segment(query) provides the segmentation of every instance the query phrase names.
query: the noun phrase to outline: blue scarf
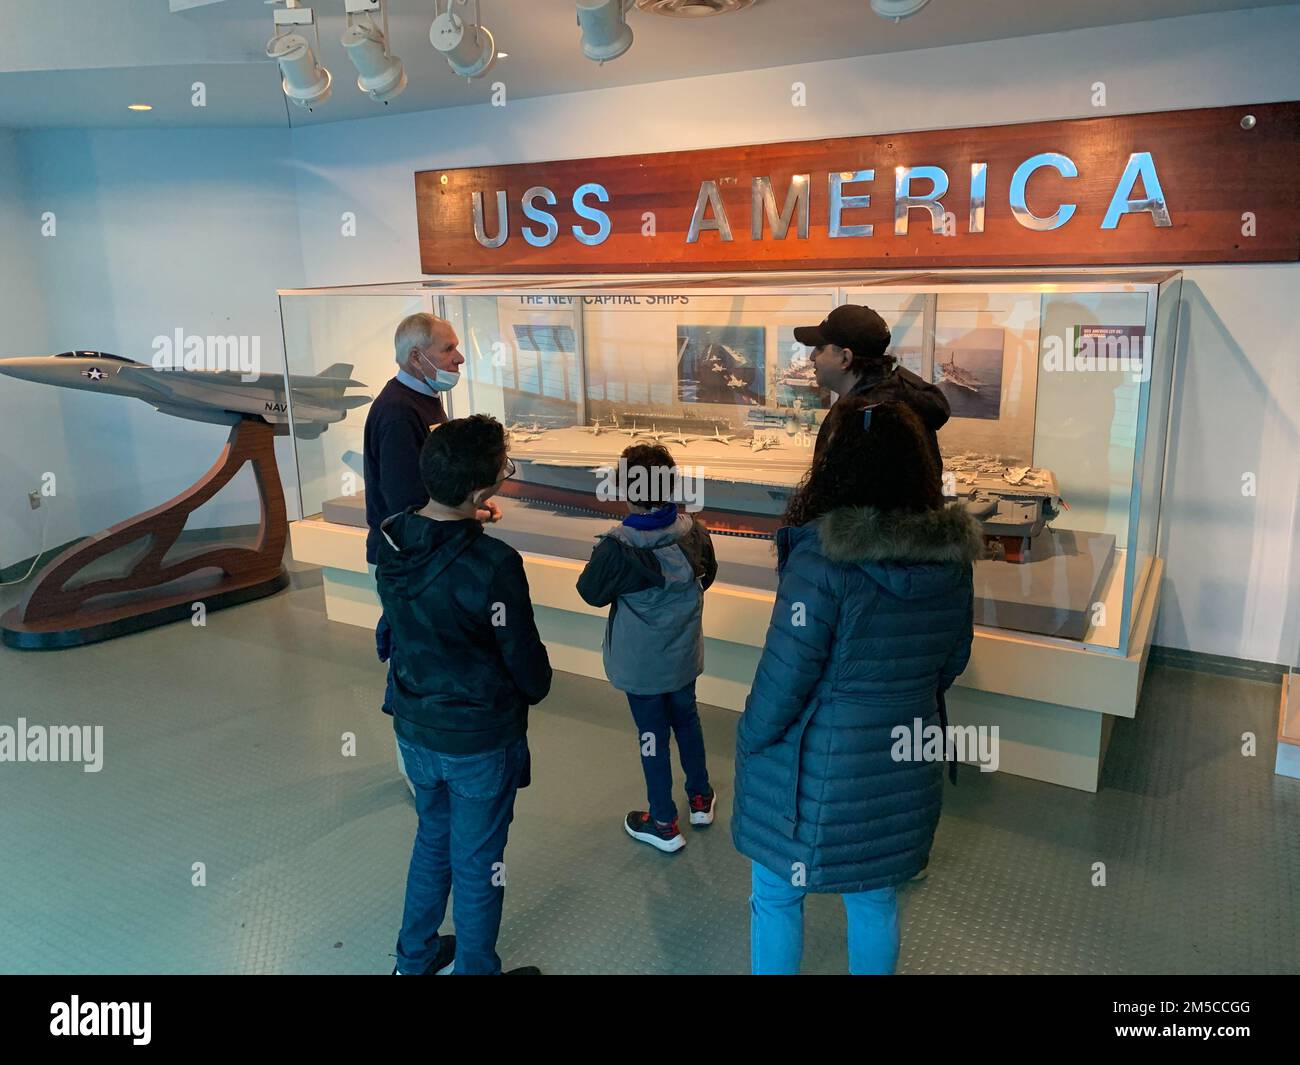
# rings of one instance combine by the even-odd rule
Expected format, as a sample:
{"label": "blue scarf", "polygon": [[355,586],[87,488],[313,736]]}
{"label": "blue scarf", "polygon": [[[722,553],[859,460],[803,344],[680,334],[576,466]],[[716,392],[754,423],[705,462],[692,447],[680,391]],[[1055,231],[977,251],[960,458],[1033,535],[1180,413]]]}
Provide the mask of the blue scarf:
{"label": "blue scarf", "polygon": [[658,509],[647,513],[630,513],[622,524],[637,530],[653,530],[663,528],[671,525],[676,521],[678,514],[677,504],[670,503]]}

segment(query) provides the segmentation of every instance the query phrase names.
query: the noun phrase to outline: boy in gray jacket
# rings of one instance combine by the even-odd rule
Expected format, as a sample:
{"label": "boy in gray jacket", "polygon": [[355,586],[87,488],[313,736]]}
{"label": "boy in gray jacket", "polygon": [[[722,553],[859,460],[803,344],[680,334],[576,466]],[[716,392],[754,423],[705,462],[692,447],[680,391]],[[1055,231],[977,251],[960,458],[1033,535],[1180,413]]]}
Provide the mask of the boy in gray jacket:
{"label": "boy in gray jacket", "polygon": [[716,795],[709,783],[703,737],[696,704],[695,683],[703,668],[702,595],[716,577],[717,565],[710,537],[705,527],[673,502],[676,467],[671,454],[661,445],[637,444],[624,450],[618,467],[619,495],[628,505],[629,517],[600,538],[576,585],[581,597],[593,607],[611,606],[603,643],[603,660],[610,683],[626,694],[640,735],[638,740],[649,799],[649,809],[629,812],[623,825],[630,836],[671,854],[685,846],[672,793],[669,734],[675,735],[682,764],[692,825],[712,824]]}

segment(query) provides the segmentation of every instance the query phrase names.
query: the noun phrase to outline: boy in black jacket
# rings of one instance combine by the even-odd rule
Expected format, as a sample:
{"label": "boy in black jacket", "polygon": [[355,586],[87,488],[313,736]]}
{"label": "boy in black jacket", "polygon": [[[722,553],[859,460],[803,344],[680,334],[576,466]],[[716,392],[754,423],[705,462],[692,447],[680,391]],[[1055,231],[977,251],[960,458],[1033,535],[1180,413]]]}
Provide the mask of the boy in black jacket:
{"label": "boy in black jacket", "polygon": [[703,736],[696,705],[695,681],[703,670],[702,596],[717,574],[717,564],[708,530],[688,513],[679,513],[672,496],[677,472],[672,455],[661,445],[636,444],[624,450],[619,466],[619,495],[628,503],[629,517],[601,537],[577,584],[580,596],[592,606],[611,606],[603,644],[604,665],[611,684],[626,694],[635,720],[650,810],[631,811],[623,823],[629,836],[669,853],[685,846],[673,800],[669,737],[675,735],[684,773],[691,824],[712,824],[716,796],[709,782]]}
{"label": "boy in black jacket", "polygon": [[[529,783],[529,755],[526,738],[528,707],[546,697],[552,677],[548,656],[537,631],[521,556],[512,547],[485,534],[478,512],[512,472],[502,426],[490,417],[478,415],[445,423],[431,433],[420,454],[420,471],[431,502],[383,520],[377,580],[384,613],[394,630],[393,711],[398,744],[416,794],[419,824],[410,865],[395,974],[407,975],[445,972],[454,960],[456,974],[500,974],[501,964],[495,949],[503,905],[503,857],[517,789]],[[437,934],[453,887],[456,938]]]}

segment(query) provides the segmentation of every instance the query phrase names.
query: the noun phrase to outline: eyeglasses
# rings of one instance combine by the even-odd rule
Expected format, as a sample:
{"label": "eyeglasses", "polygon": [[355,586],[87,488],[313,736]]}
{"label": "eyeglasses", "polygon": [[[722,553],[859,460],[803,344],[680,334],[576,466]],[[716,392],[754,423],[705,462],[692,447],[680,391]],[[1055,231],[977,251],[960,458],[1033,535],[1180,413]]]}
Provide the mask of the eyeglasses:
{"label": "eyeglasses", "polygon": [[513,478],[517,470],[516,466],[512,459],[507,456],[505,471],[500,481],[504,481]]}

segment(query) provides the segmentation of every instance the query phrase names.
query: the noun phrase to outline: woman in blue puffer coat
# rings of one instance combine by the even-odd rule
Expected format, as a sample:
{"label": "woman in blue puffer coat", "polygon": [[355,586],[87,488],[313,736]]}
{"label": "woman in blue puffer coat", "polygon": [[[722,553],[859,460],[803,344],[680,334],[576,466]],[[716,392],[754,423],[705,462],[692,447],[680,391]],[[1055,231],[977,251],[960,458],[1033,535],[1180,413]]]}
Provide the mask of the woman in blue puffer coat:
{"label": "woman in blue puffer coat", "polygon": [[983,548],[978,526],[960,507],[945,507],[934,452],[916,415],[900,403],[848,398],[831,408],[828,443],[791,499],[777,542],[779,589],[755,680],[738,728],[732,837],[739,852],[752,859],[751,966],[754,974],[798,972],[802,946],[803,899],[808,891],[843,895],[847,913],[851,973],[893,973],[900,947],[895,889],[925,867],[941,811],[943,763],[907,760],[914,746],[898,737],[940,725],[941,696],[967,666],[972,638],[973,563]]}

